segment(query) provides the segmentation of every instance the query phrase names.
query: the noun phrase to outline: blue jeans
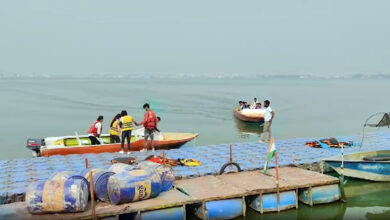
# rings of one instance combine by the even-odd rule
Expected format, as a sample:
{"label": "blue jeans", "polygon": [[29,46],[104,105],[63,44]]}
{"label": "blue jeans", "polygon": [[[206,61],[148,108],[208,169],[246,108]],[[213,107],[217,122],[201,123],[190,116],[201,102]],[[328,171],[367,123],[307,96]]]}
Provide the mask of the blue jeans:
{"label": "blue jeans", "polygon": [[131,134],[131,130],[127,130],[129,131],[123,131],[121,137],[122,137],[121,142],[121,149],[124,150],[124,143],[126,137],[127,143],[128,151],[130,151],[130,146]]}

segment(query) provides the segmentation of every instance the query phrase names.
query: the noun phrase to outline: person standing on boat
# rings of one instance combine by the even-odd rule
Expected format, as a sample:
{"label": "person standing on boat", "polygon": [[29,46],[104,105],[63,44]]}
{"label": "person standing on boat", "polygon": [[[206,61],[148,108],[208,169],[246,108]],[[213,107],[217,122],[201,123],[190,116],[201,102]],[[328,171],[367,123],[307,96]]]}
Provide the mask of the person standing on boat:
{"label": "person standing on boat", "polygon": [[270,102],[269,100],[265,100],[264,103],[265,110],[264,117],[264,124],[262,138],[259,142],[262,143],[266,142],[265,141],[266,133],[268,133],[268,140],[269,142],[272,136],[271,129],[271,127],[272,121],[274,117],[275,114],[270,106]]}
{"label": "person standing on boat", "polygon": [[256,109],[256,106],[258,102],[257,103],[257,98],[254,98],[254,102],[250,105],[250,109]]}
{"label": "person standing on boat", "polygon": [[261,109],[261,103],[260,102],[256,102],[256,106],[255,109]]}
{"label": "person standing on boat", "polygon": [[136,122],[136,125],[144,125],[144,149],[143,149],[139,152],[147,152],[147,147],[148,139],[150,136],[151,141],[151,145],[153,153],[155,151],[154,146],[154,132],[156,129],[156,127],[158,120],[155,113],[151,110],[149,105],[150,104],[146,103],[142,106],[145,110],[144,120],[138,124]]}
{"label": "person standing on boat", "polygon": [[91,140],[91,145],[97,145],[101,144],[99,140],[96,138],[100,137],[101,133],[102,133],[102,129],[103,125],[102,126],[103,121],[103,117],[101,114],[97,119],[91,126],[88,131],[88,135],[90,140]]}
{"label": "person standing on boat", "polygon": [[241,101],[239,101],[239,107],[241,111],[243,108],[243,102]]}
{"label": "person standing on boat", "polygon": [[112,121],[110,125],[110,131],[109,129],[110,139],[110,143],[120,143],[120,136],[119,138],[120,132],[120,122],[121,114],[117,114]]}
{"label": "person standing on boat", "polygon": [[127,154],[130,154],[130,147],[131,137],[131,133],[134,128],[133,123],[137,124],[136,123],[131,116],[127,115],[127,113],[124,109],[121,113],[120,124],[122,134],[121,135],[121,149],[120,153],[124,153],[124,144],[125,138],[127,141]]}

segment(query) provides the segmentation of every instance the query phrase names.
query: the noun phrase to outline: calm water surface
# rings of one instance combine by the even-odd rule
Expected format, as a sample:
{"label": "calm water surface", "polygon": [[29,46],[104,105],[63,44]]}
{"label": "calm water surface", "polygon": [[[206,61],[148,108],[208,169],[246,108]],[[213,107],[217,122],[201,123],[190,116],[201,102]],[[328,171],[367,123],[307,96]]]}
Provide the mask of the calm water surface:
{"label": "calm water surface", "polygon": [[360,133],[364,121],[370,114],[380,111],[390,111],[390,105],[386,95],[390,93],[390,80],[353,80],[331,79],[327,80],[305,79],[208,79],[204,78],[168,79],[128,79],[51,78],[21,79],[0,79],[0,119],[1,131],[0,136],[1,160],[31,156],[30,152],[25,147],[27,138],[70,135],[75,133],[86,134],[90,125],[100,114],[105,116],[103,131],[108,133],[108,128],[113,116],[124,109],[138,121],[142,120],[144,111],[141,106],[146,102],[150,103],[152,108],[162,119],[158,126],[164,131],[189,132],[198,132],[200,136],[193,145],[205,145],[249,141],[257,141],[260,131],[258,124],[247,125],[234,119],[232,111],[239,100],[252,101],[254,96],[262,101],[268,98],[276,114],[273,126],[273,133],[276,139],[283,139],[297,137],[324,137],[342,135],[354,135]]}
{"label": "calm water surface", "polygon": [[[150,103],[152,109],[163,119],[159,125],[162,131],[185,132],[198,132],[200,135],[198,139],[190,144],[195,146],[239,142],[258,141],[260,132],[259,124],[248,125],[234,119],[232,111],[239,100],[252,101],[254,96],[263,101],[268,98],[276,114],[272,128],[275,138],[282,139],[297,137],[322,137],[359,134],[366,118],[375,112],[390,111],[390,103],[387,98],[390,93],[390,79],[325,79],[256,78],[252,79],[180,78],[151,79],[79,78],[18,78],[8,79],[2,78],[0,82],[0,147],[2,151],[0,159],[10,159],[30,156],[31,152],[25,148],[26,138],[69,135],[86,133],[91,123],[100,115],[105,116],[104,132],[108,132],[108,125],[114,115],[124,109],[138,121],[144,119],[142,105],[146,102]],[[347,204],[337,203],[311,208],[300,204],[299,209],[278,213],[260,215],[249,209],[247,219],[390,219],[390,183],[372,183],[355,180],[351,180],[346,184]]]}

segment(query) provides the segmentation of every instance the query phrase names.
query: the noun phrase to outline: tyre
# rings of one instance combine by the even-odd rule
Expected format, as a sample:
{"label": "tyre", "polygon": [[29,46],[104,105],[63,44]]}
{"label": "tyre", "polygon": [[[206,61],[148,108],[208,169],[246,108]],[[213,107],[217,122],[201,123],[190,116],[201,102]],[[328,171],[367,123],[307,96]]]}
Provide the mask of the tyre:
{"label": "tyre", "polygon": [[233,162],[229,162],[225,164],[221,167],[221,168],[219,172],[219,174],[221,174],[225,173],[225,169],[229,166],[234,166],[236,167],[236,171],[232,171],[232,170],[226,173],[239,172],[241,172],[241,168],[240,167],[237,163]]}

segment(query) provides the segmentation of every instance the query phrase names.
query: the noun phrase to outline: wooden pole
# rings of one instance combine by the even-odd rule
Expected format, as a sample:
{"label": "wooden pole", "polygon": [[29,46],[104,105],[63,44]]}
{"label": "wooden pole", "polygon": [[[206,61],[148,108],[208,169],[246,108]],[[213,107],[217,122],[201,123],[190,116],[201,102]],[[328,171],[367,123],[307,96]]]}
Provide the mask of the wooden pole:
{"label": "wooden pole", "polygon": [[312,208],[313,205],[312,192],[312,186],[309,186],[309,204]]}
{"label": "wooden pole", "polygon": [[205,212],[207,212],[205,203],[203,200],[202,205],[203,219],[207,219],[207,213]]}
{"label": "wooden pole", "polygon": [[85,167],[88,168],[88,158],[85,158]]}
{"label": "wooden pole", "polygon": [[165,151],[163,151],[162,154],[162,164],[164,164],[165,166],[166,160]]}
{"label": "wooden pole", "polygon": [[279,178],[278,165],[277,152],[275,152],[275,164],[276,174],[275,178],[276,176],[276,181],[277,195],[277,199],[278,213],[280,210],[280,199],[279,184]]}
{"label": "wooden pole", "polygon": [[232,157],[232,145],[230,143],[230,163],[232,163],[233,162]]}
{"label": "wooden pole", "polygon": [[[230,152],[230,155],[229,162],[232,163],[233,162],[232,157],[232,146],[231,143],[229,148]],[[230,165],[230,170],[234,169],[233,168],[232,164],[231,164]]]}
{"label": "wooden pole", "polygon": [[344,145],[342,145],[341,148],[341,155],[342,153],[341,158],[342,158],[341,165],[341,175],[343,178],[344,174]]}
{"label": "wooden pole", "polygon": [[344,146],[342,143],[341,148],[341,155],[342,153],[341,158],[342,158],[341,165],[341,174],[339,178],[339,183],[341,194],[341,201],[346,202],[346,197],[344,189]]}
{"label": "wooden pole", "polygon": [[184,215],[183,216],[183,220],[186,220],[186,206],[187,205],[183,204],[182,208]]}
{"label": "wooden pole", "polygon": [[93,179],[93,173],[91,170],[89,173],[90,192],[91,198],[91,203],[92,215],[92,219],[95,220],[96,220],[95,205],[94,196]]}
{"label": "wooden pole", "polygon": [[242,196],[242,207],[243,217],[247,216],[246,215],[246,207],[245,196]]}
{"label": "wooden pole", "polygon": [[136,219],[139,220],[141,220],[141,211],[139,210],[138,209]]}
{"label": "wooden pole", "polygon": [[259,197],[259,204],[260,208],[260,212],[262,215],[264,211],[263,208],[263,192],[260,192]]}

